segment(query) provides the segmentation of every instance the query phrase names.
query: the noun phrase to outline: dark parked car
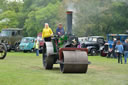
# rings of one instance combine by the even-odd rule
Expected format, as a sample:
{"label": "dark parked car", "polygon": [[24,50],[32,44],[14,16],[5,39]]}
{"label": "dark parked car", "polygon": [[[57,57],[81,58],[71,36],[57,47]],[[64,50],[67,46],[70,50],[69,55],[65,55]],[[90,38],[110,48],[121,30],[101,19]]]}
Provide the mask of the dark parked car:
{"label": "dark parked car", "polygon": [[96,55],[100,52],[100,47],[101,49],[104,45],[105,41],[104,42],[104,37],[102,36],[90,36],[89,38],[88,36],[88,41],[87,41],[84,43],[82,43],[82,48],[87,48],[88,50],[88,54],[91,54],[91,56],[95,56]]}
{"label": "dark parked car", "polygon": [[4,43],[6,46],[8,51],[13,50],[17,51],[19,49],[19,45],[21,40],[23,36],[22,35],[22,29],[18,28],[6,28],[2,30],[0,34],[0,43]]}

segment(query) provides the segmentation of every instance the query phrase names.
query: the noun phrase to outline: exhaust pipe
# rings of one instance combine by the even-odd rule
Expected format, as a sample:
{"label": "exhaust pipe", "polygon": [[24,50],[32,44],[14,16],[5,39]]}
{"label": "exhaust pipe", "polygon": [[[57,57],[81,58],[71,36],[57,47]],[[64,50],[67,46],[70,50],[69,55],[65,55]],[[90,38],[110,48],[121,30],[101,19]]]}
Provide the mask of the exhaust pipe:
{"label": "exhaust pipe", "polygon": [[67,34],[72,34],[72,13],[74,12],[70,11],[67,11]]}

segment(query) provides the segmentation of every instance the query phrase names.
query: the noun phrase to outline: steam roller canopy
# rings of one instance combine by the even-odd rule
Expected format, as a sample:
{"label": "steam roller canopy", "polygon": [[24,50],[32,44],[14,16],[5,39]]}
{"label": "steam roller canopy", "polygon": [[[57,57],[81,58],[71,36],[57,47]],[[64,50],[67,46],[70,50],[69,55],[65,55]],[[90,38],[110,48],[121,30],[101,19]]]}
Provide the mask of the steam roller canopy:
{"label": "steam roller canopy", "polygon": [[86,52],[84,51],[63,51],[63,62],[64,63],[60,64],[60,68],[63,73],[86,73],[88,68],[88,57]]}

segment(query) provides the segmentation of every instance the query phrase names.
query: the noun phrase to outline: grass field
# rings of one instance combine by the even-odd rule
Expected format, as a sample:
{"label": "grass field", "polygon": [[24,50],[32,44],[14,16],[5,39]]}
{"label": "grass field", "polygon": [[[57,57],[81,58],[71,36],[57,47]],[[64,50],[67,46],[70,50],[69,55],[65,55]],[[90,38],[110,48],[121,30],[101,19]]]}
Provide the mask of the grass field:
{"label": "grass field", "polygon": [[8,53],[6,58],[4,60],[0,60],[0,85],[128,85],[128,64],[119,64],[117,63],[117,59],[111,59],[105,58],[98,56],[89,56],[89,62],[90,60],[92,64],[90,65],[89,66],[87,74],[62,74],[59,69],[59,65],[54,65],[54,69],[52,70],[45,70],[42,66],[42,60],[41,53],[39,57],[35,56],[35,53],[18,53],[10,52],[12,53]]}

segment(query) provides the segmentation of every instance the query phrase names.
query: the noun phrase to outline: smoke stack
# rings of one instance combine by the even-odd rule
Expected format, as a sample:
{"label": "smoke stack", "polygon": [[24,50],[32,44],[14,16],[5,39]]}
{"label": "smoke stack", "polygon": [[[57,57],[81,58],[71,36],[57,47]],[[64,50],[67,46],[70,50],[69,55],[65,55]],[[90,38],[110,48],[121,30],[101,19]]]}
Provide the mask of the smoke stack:
{"label": "smoke stack", "polygon": [[70,11],[67,11],[67,32],[68,34],[72,34],[72,13],[74,12]]}

